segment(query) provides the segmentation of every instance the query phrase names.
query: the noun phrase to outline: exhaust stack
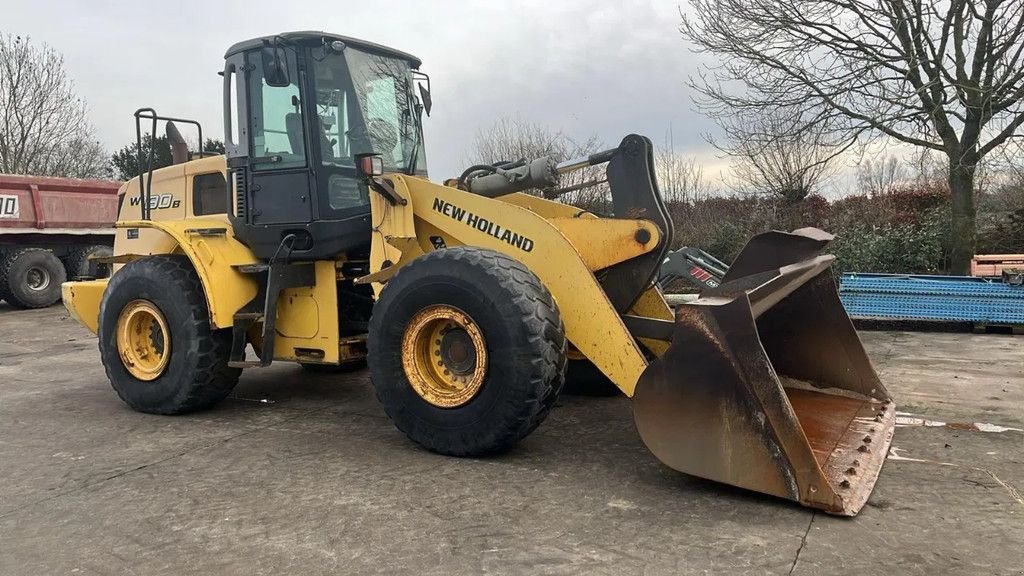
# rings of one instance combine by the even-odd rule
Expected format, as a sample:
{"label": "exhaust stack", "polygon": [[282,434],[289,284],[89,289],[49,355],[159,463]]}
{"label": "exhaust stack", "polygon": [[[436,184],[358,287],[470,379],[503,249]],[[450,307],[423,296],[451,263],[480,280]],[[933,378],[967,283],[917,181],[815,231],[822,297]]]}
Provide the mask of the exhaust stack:
{"label": "exhaust stack", "polygon": [[172,165],[175,165],[187,162],[189,158],[189,154],[187,142],[183,137],[180,132],[172,121],[167,121],[165,131],[171,151]]}

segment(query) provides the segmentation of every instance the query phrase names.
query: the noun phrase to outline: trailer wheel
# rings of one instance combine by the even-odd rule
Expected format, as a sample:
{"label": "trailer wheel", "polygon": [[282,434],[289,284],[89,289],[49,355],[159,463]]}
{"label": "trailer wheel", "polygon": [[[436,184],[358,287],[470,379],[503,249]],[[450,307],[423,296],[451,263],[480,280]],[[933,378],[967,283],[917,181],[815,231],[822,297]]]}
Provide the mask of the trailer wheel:
{"label": "trailer wheel", "polygon": [[61,297],[61,285],[66,279],[64,268],[60,261],[51,251],[40,248],[23,248],[6,252],[0,263],[0,296],[13,307],[26,309],[47,307],[59,301]]}
{"label": "trailer wheel", "polygon": [[10,297],[7,291],[6,269],[4,266],[4,262],[8,253],[8,251],[0,247],[0,301],[7,301]]}
{"label": "trailer wheel", "polygon": [[93,262],[90,258],[101,258],[113,256],[112,246],[104,245],[91,245],[72,249],[64,260],[64,264],[67,272],[67,277],[72,279],[85,278],[94,279],[111,277],[111,264]]}
{"label": "trailer wheel", "polygon": [[417,443],[435,452],[457,456],[477,456],[508,450],[535,429],[549,413],[564,383],[566,343],[564,328],[552,296],[531,271],[515,260],[492,250],[462,247],[434,251],[408,264],[389,281],[374,308],[368,338],[370,376],[384,410],[400,430]]}
{"label": "trailer wheel", "polygon": [[228,366],[231,342],[231,329],[214,329],[211,323],[201,281],[187,258],[175,255],[146,257],[129,263],[112,277],[104,293],[100,308],[99,346],[104,367],[112,386],[122,400],[136,411],[158,414],[179,414],[207,408],[224,399],[237,383],[241,370]]}

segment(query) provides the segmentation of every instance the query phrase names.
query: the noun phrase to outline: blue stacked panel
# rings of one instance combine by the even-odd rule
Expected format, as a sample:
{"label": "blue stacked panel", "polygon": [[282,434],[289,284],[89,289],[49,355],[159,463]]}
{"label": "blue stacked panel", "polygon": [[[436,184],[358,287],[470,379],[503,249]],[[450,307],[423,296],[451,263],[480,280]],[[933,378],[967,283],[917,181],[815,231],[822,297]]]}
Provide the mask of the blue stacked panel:
{"label": "blue stacked panel", "polygon": [[1024,325],[1024,288],[982,278],[968,277],[846,273],[842,275],[840,283],[840,297],[847,312],[852,318],[871,319],[957,321],[991,324]]}

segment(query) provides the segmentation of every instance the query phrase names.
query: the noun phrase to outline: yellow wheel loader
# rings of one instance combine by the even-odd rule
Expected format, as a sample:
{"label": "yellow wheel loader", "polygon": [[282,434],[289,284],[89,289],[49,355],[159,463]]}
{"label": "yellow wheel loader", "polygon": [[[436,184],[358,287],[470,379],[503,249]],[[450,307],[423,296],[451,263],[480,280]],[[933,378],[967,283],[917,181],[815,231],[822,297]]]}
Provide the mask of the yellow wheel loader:
{"label": "yellow wheel loader", "polygon": [[[656,186],[650,140],[632,134],[611,150],[558,164],[544,158],[475,166],[443,185],[428,182],[420,119],[431,110],[429,81],[415,56],[358,39],[300,31],[241,42],[228,49],[223,74],[225,155],[191,155],[176,126],[191,122],[142,109],[135,113],[142,173],[121,188],[112,278],[63,284],[64,303],[72,315],[98,335],[102,361],[114,390],[134,410],[173,415],[209,407],[229,395],[242,370],[287,360],[311,367],[346,369],[367,360],[373,385],[389,418],[414,441],[440,454],[471,456],[500,452],[516,444],[544,420],[564,384],[567,361],[590,363],[632,401],[638,434],[657,457],[678,471],[782,497],[834,514],[855,515],[872,490],[891,441],[895,409],[838,300],[828,256],[820,254],[831,236],[814,229],[764,234],[751,240],[719,286],[672,311],[656,285],[657,272],[672,241],[673,227]],[[605,164],[614,213],[601,216],[523,192],[540,188],[557,198],[560,174]],[[155,171],[141,146],[143,128],[154,131],[165,120],[175,163]]]}

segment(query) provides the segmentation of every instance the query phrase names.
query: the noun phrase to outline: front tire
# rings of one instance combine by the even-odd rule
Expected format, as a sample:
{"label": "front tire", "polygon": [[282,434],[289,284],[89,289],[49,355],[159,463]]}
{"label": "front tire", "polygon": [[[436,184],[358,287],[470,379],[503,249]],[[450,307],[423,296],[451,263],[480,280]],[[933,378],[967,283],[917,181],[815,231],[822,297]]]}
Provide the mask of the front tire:
{"label": "front tire", "polygon": [[373,310],[368,341],[370,375],[380,401],[389,417],[409,438],[432,451],[453,456],[478,456],[506,451],[534,430],[550,412],[564,381],[566,342],[562,323],[551,295],[529,269],[514,259],[494,251],[468,247],[436,250],[409,263],[390,280]]}
{"label": "front tire", "polygon": [[176,256],[151,256],[128,263],[111,278],[101,302],[98,337],[102,360],[112,386],[122,400],[136,411],[157,414],[181,414],[210,407],[224,399],[237,383],[241,370],[228,366],[231,341],[231,329],[216,329],[210,324],[209,313],[201,282],[187,257]]}

